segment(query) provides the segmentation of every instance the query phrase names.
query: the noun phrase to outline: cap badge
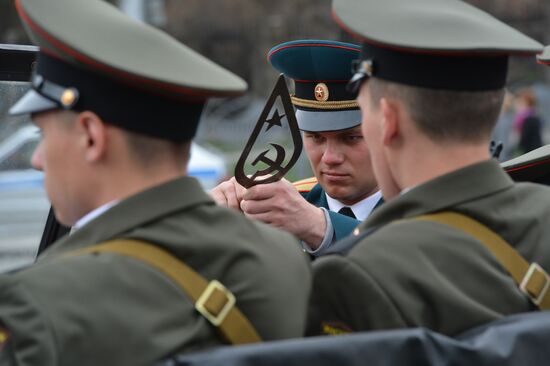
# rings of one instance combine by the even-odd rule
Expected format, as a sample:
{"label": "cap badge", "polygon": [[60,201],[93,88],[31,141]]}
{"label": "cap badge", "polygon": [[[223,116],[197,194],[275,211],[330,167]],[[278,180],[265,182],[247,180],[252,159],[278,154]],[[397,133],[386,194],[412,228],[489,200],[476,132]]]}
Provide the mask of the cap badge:
{"label": "cap badge", "polygon": [[373,73],[373,64],[371,60],[365,60],[361,62],[361,70],[370,77],[372,77]]}
{"label": "cap badge", "polygon": [[317,101],[319,101],[324,102],[328,100],[329,96],[329,91],[327,85],[324,83],[319,83],[315,86],[314,93],[315,97]]}
{"label": "cap badge", "polygon": [[60,98],[61,103],[65,108],[69,108],[73,106],[76,100],[77,96],[77,95],[74,89],[70,88],[64,90]]}
{"label": "cap badge", "polygon": [[353,75],[346,87],[346,90],[351,93],[357,93],[361,85],[365,81],[373,75],[373,60],[364,60],[358,59],[352,61],[352,73]]}

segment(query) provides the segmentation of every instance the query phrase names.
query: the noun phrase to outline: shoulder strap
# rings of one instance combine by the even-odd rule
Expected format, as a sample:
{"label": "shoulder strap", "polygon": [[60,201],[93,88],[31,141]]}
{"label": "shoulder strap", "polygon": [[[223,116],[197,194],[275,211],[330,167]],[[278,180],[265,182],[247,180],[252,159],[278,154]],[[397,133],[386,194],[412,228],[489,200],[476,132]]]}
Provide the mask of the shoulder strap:
{"label": "shoulder strap", "polygon": [[310,177],[312,178],[308,178],[297,181],[292,183],[298,192],[302,193],[306,193],[311,191],[314,186],[318,183],[316,177]]}
{"label": "shoulder strap", "polygon": [[462,231],[470,235],[475,238],[489,250],[509,273],[524,294],[537,306],[542,310],[550,310],[550,277],[542,267],[534,262],[530,264],[509,244],[500,236],[490,229],[476,220],[462,214],[454,212],[442,212],[438,213],[419,216],[412,219],[429,221],[441,223]]}
{"label": "shoulder strap", "polygon": [[222,284],[216,280],[208,281],[193,269],[163,249],[146,242],[130,239],[116,239],[69,253],[75,255],[90,253],[109,252],[139,260],[149,265],[164,274],[178,285],[194,302],[196,310],[213,325],[227,342],[234,345],[261,342],[261,338],[248,320],[235,305],[236,300],[234,295]]}

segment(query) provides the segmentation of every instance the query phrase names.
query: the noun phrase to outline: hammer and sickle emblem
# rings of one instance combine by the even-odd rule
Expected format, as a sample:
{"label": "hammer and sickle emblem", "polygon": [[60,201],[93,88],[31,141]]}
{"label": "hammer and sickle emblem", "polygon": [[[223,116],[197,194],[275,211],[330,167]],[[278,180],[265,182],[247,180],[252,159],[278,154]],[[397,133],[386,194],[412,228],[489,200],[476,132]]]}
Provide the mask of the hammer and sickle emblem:
{"label": "hammer and sickle emblem", "polygon": [[259,176],[272,174],[273,172],[282,170],[283,168],[282,164],[284,160],[285,156],[285,151],[283,147],[277,144],[270,143],[275,149],[277,154],[275,160],[270,159],[265,155],[270,151],[269,149],[262,152],[252,163],[253,166],[255,166],[260,162],[261,162],[267,165],[267,168],[258,171],[252,175],[251,179],[254,180]]}
{"label": "hammer and sickle emblem", "polygon": [[[280,75],[273,90],[239,159],[235,168],[235,177],[238,182],[247,189],[257,184],[265,184],[274,182],[280,180],[292,167],[298,159],[302,149],[302,140],[286,84],[283,75]],[[292,155],[288,163],[284,163],[287,153],[282,145],[274,143],[268,143],[275,149],[276,155],[274,159],[268,158],[268,153],[273,150],[270,148],[261,152],[249,165],[255,167],[261,162],[267,166],[263,169],[258,169],[251,176],[247,176],[244,169],[252,148],[262,131],[262,126],[267,125],[266,132],[275,126],[282,127],[281,119],[283,116],[287,120],[293,143],[293,148]],[[280,115],[275,102],[280,97],[284,110],[284,114]],[[272,118],[268,118],[271,114]]]}

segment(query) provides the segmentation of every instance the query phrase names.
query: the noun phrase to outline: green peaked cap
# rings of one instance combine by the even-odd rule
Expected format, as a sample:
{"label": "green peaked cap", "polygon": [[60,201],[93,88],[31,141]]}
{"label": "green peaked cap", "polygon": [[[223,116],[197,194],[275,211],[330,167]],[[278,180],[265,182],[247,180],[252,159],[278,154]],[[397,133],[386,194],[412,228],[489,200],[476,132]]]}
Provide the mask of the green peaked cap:
{"label": "green peaked cap", "polygon": [[513,54],[534,55],[542,50],[541,44],[486,13],[462,1],[456,0],[362,0],[333,0],[333,16],[339,26],[363,41],[361,60],[357,64],[351,87],[356,90],[367,77],[374,77],[393,82],[432,89],[440,89],[462,91],[476,91],[495,90],[503,87],[506,83],[508,56]]}
{"label": "green peaked cap", "polygon": [[98,114],[104,121],[131,131],[155,137],[177,141],[189,140],[194,136],[204,104],[209,97],[225,97],[243,94],[247,88],[247,83],[237,76],[192,50],[164,32],[127,16],[111,4],[101,0],[15,0],[17,10],[30,37],[40,49],[36,71],[31,82],[33,88],[10,109],[10,114],[37,113],[57,109],[90,110]]}
{"label": "green peaked cap", "polygon": [[439,51],[445,53],[476,53],[484,54],[493,52],[509,54],[520,53],[533,54],[541,51],[541,44],[481,10],[460,0],[386,0],[382,2],[377,0],[333,0],[333,15],[339,24],[362,39],[382,46],[385,45],[411,51]]}
{"label": "green peaked cap", "polygon": [[90,68],[94,71],[108,73],[111,77],[124,79],[130,82],[132,78],[136,83],[150,81],[152,87],[156,86],[161,89],[171,86],[174,91],[184,93],[188,92],[190,96],[228,96],[241,94],[246,91],[247,85],[242,79],[194,51],[162,31],[131,18],[109,3],[99,0],[16,0],[18,11],[31,38],[41,49],[61,58],[67,62]]}

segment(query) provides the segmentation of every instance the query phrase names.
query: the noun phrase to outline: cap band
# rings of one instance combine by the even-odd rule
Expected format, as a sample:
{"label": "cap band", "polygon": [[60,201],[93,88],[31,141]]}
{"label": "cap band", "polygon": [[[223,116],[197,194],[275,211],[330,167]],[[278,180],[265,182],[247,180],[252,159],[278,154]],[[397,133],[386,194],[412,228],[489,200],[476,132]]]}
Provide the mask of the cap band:
{"label": "cap band", "polygon": [[[348,80],[342,80],[341,82],[333,81],[295,81],[295,93],[299,98],[312,100],[316,100],[315,91],[317,85],[321,83],[326,84],[328,88],[328,96],[327,101],[335,101],[354,100],[356,97],[356,95],[349,93],[346,89],[346,84]],[[348,69],[352,66],[348,65]]]}
{"label": "cap band", "polygon": [[349,129],[360,125],[361,121],[361,114],[359,110],[360,109],[331,111],[308,110],[298,109],[296,112],[296,116],[300,130],[311,132],[320,132],[339,131]]}
{"label": "cap band", "polygon": [[326,102],[317,101],[306,99],[299,98],[294,95],[290,97],[293,104],[297,109],[306,110],[318,111],[331,110],[346,110],[359,109],[357,101],[353,100],[326,101]]}
{"label": "cap band", "polygon": [[482,91],[499,89],[505,86],[507,72],[508,56],[466,55],[438,55],[422,53],[413,53],[415,51],[397,50],[366,43],[364,42],[360,59],[372,61],[372,76],[385,80],[402,84],[432,89],[439,89],[461,91]]}
{"label": "cap band", "polygon": [[[56,85],[62,88],[72,88],[78,92],[78,98],[71,109],[80,111],[89,110],[99,115],[104,121],[120,127],[127,130],[155,137],[177,141],[183,141],[190,140],[195,134],[203,107],[205,102],[184,101],[136,89],[97,73],[76,67],[53,57],[40,52],[38,60],[37,76],[43,78],[44,85]],[[35,87],[35,91],[52,100],[52,93],[45,93]]]}

